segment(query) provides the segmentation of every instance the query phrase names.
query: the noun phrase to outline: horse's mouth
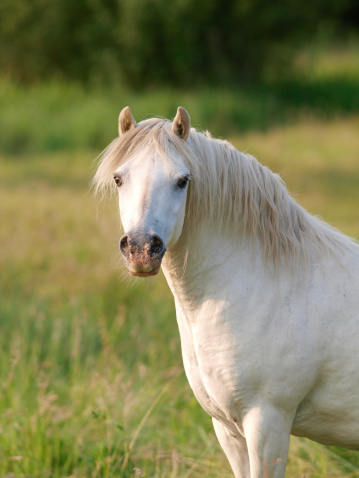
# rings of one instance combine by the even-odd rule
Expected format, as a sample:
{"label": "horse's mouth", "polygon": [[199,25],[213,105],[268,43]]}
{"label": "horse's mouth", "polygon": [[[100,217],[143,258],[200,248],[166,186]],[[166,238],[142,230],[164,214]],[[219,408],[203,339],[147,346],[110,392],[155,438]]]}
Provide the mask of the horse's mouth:
{"label": "horse's mouth", "polygon": [[137,260],[129,260],[125,257],[125,263],[128,271],[130,275],[140,277],[145,277],[154,276],[158,274],[160,270],[162,261],[163,253],[161,256],[157,256],[154,260],[149,260],[145,256],[145,259],[141,261]]}
{"label": "horse's mouth", "polygon": [[152,270],[147,272],[132,270],[129,267],[128,271],[130,275],[140,277],[147,277],[156,275],[159,273],[161,266],[158,266],[158,267]]}

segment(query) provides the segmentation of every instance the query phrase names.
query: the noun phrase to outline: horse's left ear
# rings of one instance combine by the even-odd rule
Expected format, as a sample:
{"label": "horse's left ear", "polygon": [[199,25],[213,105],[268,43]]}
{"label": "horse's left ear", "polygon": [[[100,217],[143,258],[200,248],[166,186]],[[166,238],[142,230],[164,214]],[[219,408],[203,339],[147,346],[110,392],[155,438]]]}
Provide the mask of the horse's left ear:
{"label": "horse's left ear", "polygon": [[185,140],[187,139],[190,131],[191,124],[190,117],[187,111],[182,107],[178,107],[176,116],[173,122],[172,127],[172,131],[178,136],[182,139]]}
{"label": "horse's left ear", "polygon": [[121,110],[119,117],[119,133],[120,137],[122,135],[129,130],[135,127],[136,127],[136,123],[131,112],[130,107],[127,106]]}

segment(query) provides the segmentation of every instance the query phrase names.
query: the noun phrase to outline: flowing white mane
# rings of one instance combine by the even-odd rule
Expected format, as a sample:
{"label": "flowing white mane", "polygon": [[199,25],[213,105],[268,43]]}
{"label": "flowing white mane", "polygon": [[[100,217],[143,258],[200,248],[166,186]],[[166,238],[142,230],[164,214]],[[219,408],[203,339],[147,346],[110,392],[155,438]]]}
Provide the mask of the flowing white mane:
{"label": "flowing white mane", "polygon": [[160,119],[150,119],[140,123],[134,128],[112,142],[101,155],[101,162],[94,178],[95,191],[110,189],[114,188],[113,174],[120,164],[124,163],[135,150],[145,145],[154,149],[169,166],[176,164],[176,154],[182,158],[191,172],[191,179],[188,193],[186,217],[183,235],[188,236],[202,222],[214,223],[230,232],[233,237],[240,236],[241,230],[249,240],[261,242],[265,258],[276,263],[283,261],[290,263],[309,258],[313,253],[320,256],[324,253],[335,252],[352,246],[353,242],[347,237],[311,215],[301,207],[292,199],[280,177],[262,165],[253,157],[239,152],[229,142],[212,138],[208,132],[201,133],[192,128],[186,142],[172,133],[171,122]]}

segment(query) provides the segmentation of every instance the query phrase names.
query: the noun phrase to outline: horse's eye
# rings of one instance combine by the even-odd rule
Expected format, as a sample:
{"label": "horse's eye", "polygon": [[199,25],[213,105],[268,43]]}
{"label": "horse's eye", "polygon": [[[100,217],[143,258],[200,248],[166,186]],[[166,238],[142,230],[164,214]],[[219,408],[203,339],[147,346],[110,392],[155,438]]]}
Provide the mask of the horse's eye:
{"label": "horse's eye", "polygon": [[122,184],[122,179],[119,175],[115,175],[114,178],[114,180],[117,186],[120,187]]}
{"label": "horse's eye", "polygon": [[189,180],[189,177],[185,176],[178,179],[176,184],[177,188],[182,189],[184,189],[186,186]]}

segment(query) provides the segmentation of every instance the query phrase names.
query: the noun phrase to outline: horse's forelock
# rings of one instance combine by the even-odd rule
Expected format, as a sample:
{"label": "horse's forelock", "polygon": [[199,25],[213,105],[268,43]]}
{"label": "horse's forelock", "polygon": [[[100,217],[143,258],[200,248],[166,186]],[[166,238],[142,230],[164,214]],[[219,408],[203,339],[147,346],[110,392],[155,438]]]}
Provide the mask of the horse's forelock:
{"label": "horse's forelock", "polygon": [[115,138],[99,156],[99,165],[93,180],[93,184],[96,192],[110,192],[114,190],[113,185],[113,175],[116,169],[128,159],[135,150],[145,145],[151,144],[157,135],[160,128],[164,125],[165,121],[158,119],[150,119],[142,122],[119,137]]}

